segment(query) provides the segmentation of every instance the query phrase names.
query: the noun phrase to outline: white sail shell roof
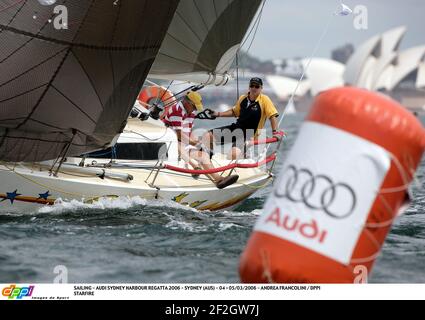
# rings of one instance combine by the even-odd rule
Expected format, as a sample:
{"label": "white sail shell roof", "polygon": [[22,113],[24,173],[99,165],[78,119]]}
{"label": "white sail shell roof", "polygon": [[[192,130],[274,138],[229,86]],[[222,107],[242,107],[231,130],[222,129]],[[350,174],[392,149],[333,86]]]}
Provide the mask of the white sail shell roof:
{"label": "white sail shell roof", "polygon": [[416,88],[419,89],[425,88],[425,62],[424,62],[420,64],[418,68],[418,72],[416,84]]}
{"label": "white sail shell roof", "polygon": [[[347,62],[345,71],[343,77],[346,84],[356,86],[358,83],[361,77],[366,77],[362,74],[369,73],[371,66],[370,57],[380,44],[381,38],[378,34],[368,40],[359,47],[357,49]],[[364,70],[366,66],[368,70]]]}
{"label": "white sail shell roof", "polygon": [[390,64],[383,70],[376,81],[374,85],[374,90],[380,90],[384,89],[388,91],[391,86],[391,82],[393,77],[395,66],[394,64]]}
{"label": "white sail shell roof", "polygon": [[[266,79],[270,86],[278,97],[279,99],[286,100],[291,97],[298,84],[298,80],[293,79],[288,77],[276,75],[268,75]],[[300,97],[305,95],[311,89],[311,84],[309,80],[303,80],[300,84],[295,94],[295,97]]]}
{"label": "white sail shell roof", "polygon": [[395,67],[389,90],[393,90],[402,80],[412,72],[419,68],[420,64],[425,62],[425,46],[417,46],[419,47],[414,47],[406,50],[400,53],[398,57],[398,62],[396,67]]}
{"label": "white sail shell roof", "polygon": [[310,87],[311,93],[314,96],[323,91],[332,88],[344,85],[343,74],[345,69],[344,65],[336,61],[330,59],[320,58],[313,58],[308,65],[309,59],[303,59],[302,62],[303,67],[306,72],[307,79],[309,80],[311,88]]}
{"label": "white sail shell roof", "polygon": [[388,82],[392,78],[388,78],[389,76],[392,77],[392,74],[390,70],[393,70],[395,65],[396,65],[398,56],[396,52],[390,52],[390,53],[378,60],[374,68],[373,76],[372,80],[368,89],[373,90],[385,89],[389,86]]}
{"label": "white sail shell roof", "polygon": [[401,41],[405,34],[407,30],[406,26],[401,26],[387,31],[382,34],[381,39],[381,57],[385,58],[388,55],[395,51],[397,51],[400,45]]}
{"label": "white sail shell roof", "polygon": [[395,56],[401,41],[407,29],[404,25],[387,31],[380,35],[376,35],[368,40],[359,47],[347,63],[344,75],[344,79],[347,84],[369,89],[375,89],[378,82],[382,83],[383,80],[379,79],[384,70],[391,64],[394,63]]}
{"label": "white sail shell roof", "polygon": [[373,56],[369,56],[371,57],[368,57],[361,71],[360,76],[356,84],[354,84],[358,87],[367,89],[371,89],[373,84],[373,80],[375,75],[375,71],[378,65],[379,61],[379,59]]}

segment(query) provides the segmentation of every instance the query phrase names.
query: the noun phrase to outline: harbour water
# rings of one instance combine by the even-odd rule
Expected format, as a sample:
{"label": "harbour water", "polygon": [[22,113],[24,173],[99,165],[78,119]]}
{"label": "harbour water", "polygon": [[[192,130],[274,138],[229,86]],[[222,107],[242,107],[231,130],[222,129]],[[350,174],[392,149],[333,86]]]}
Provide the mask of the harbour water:
{"label": "harbour water", "polygon": [[[10,213],[0,213],[0,283],[45,283],[54,282],[56,266],[65,266],[68,272],[68,282],[73,283],[233,283],[239,282],[238,265],[240,256],[271,187],[271,185],[257,193],[234,210],[215,212],[198,212],[173,203],[145,200],[140,198],[107,200],[91,205],[75,202],[46,207],[34,212]],[[369,280],[375,283],[425,283],[425,173],[425,160],[424,158],[417,173],[417,183],[412,185],[413,202],[408,211],[395,222]],[[292,145],[304,115],[291,115],[286,118],[283,125],[288,136],[280,151],[279,161],[274,170],[277,174],[282,162]]]}

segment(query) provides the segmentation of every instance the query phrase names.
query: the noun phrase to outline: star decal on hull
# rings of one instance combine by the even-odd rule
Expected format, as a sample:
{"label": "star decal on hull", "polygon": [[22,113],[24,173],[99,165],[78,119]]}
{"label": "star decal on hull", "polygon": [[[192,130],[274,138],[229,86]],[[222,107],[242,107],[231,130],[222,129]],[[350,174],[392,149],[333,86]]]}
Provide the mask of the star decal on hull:
{"label": "star decal on hull", "polygon": [[40,194],[39,193],[39,197],[38,199],[48,200],[48,197],[52,195],[50,194],[49,193],[49,189],[46,193]]}
{"label": "star decal on hull", "polygon": [[31,203],[35,203],[45,205],[53,205],[56,199],[48,198],[51,196],[50,191],[48,191],[44,193],[38,193],[39,197],[23,196],[16,190],[12,192],[8,192],[5,194],[1,194],[0,192],[0,203],[9,200],[11,205],[15,205],[16,201]]}
{"label": "star decal on hull", "polygon": [[15,199],[17,199],[15,198],[19,196],[22,194],[17,193],[17,188],[15,191],[11,192],[7,192],[5,197],[4,195],[2,196],[3,198],[0,202],[7,201],[5,200],[10,200],[11,204],[13,204]]}

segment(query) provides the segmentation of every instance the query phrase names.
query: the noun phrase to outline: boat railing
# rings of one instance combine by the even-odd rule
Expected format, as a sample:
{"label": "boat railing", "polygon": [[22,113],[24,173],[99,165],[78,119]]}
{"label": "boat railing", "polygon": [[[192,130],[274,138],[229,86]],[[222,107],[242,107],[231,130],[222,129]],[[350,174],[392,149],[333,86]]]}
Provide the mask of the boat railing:
{"label": "boat railing", "polygon": [[169,164],[165,164],[164,163],[163,168],[174,171],[182,173],[195,174],[209,174],[227,171],[227,170],[231,170],[237,168],[253,168],[260,167],[276,159],[276,154],[274,153],[262,161],[261,161],[254,163],[233,163],[228,165],[206,170],[188,169],[170,165]]}
{"label": "boat railing", "polygon": [[[152,168],[152,170],[147,178],[145,182],[153,188],[159,188],[155,184],[157,178],[162,168],[181,173],[194,174],[211,174],[215,173],[224,172],[230,170],[230,175],[237,168],[246,169],[251,168],[255,168],[260,167],[272,162],[270,169],[268,171],[270,175],[271,173],[277,158],[277,152],[279,149],[282,141],[286,134],[282,131],[276,134],[280,135],[280,139],[275,137],[248,141],[246,145],[248,148],[253,146],[271,144],[277,143],[275,150],[268,156],[261,160],[257,161],[253,163],[239,163],[237,159],[236,162],[223,166],[217,167],[213,169],[203,170],[183,168],[167,164],[162,161]],[[150,183],[149,180],[153,173],[153,178]]]}

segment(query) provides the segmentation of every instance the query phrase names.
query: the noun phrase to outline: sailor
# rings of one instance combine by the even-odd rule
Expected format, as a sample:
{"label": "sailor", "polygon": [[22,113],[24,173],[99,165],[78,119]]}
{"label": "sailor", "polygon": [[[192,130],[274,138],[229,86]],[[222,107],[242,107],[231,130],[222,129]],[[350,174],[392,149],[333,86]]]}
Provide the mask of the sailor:
{"label": "sailor", "polygon": [[[166,111],[163,117],[163,122],[175,131],[179,142],[179,155],[195,169],[201,169],[192,160],[197,161],[204,170],[209,170],[214,169],[208,154],[202,150],[202,145],[200,141],[191,134],[194,120],[196,115],[196,111],[201,112],[203,109],[201,94],[193,91],[189,91],[182,100],[174,105]],[[240,176],[236,175],[231,175],[224,177],[216,173],[212,173],[207,175],[215,184],[217,188],[222,189],[236,182]]]}
{"label": "sailor", "polygon": [[[261,78],[255,77],[250,79],[249,86],[249,90],[247,94],[241,96],[234,107],[224,112],[213,112],[213,117],[237,117],[236,122],[230,125],[213,129],[206,134],[208,135],[203,137],[204,141],[209,141],[211,151],[215,142],[221,145],[232,142],[233,146],[231,154],[232,159],[236,159],[241,155],[241,150],[236,146],[241,146],[235,139],[235,133],[240,132],[242,136],[242,143],[259,135],[260,131],[264,126],[267,118],[269,119],[273,133],[273,138],[282,139],[278,132],[278,123],[277,119],[278,115],[276,108],[270,98],[266,95],[262,93],[263,87],[263,82]],[[230,141],[226,136],[225,132],[231,132]]]}

